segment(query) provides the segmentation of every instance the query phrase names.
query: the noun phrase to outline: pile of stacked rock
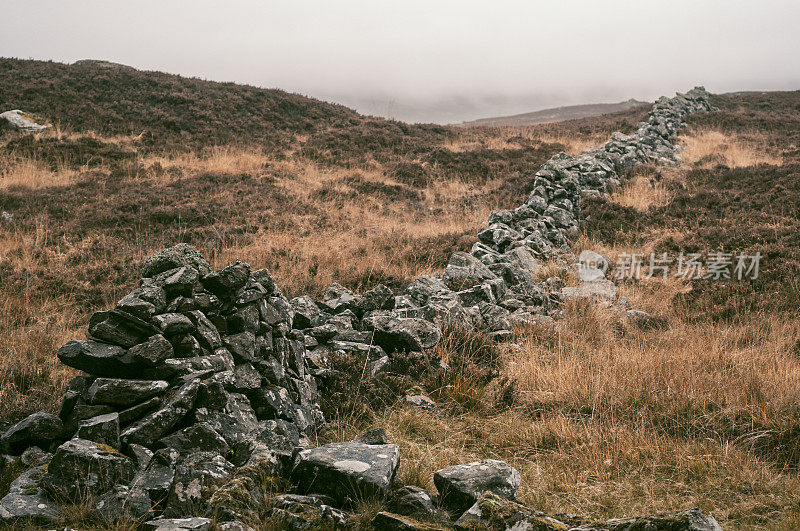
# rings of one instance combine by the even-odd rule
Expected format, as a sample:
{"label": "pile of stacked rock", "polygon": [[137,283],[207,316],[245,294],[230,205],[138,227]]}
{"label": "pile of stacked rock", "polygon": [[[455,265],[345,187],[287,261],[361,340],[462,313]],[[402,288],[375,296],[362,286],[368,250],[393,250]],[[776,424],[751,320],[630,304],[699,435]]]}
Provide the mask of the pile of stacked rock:
{"label": "pile of stacked rock", "polygon": [[[307,437],[325,421],[318,405],[318,384],[324,380],[332,353],[366,354],[365,378],[389,368],[396,352],[413,353],[420,363],[439,364],[425,352],[439,342],[444,325],[482,329],[499,340],[511,337],[514,324],[551,323],[561,299],[576,294],[556,279],[536,280],[542,260],[571,253],[565,235],[578,226],[581,194],[604,194],[637,162],[675,160],[676,150],[667,140],[679,130],[683,115],[710,108],[706,91],[697,87],[687,94],[657,101],[648,119],[630,136],[616,135],[603,147],[576,157],[560,154],[547,161],[533,178],[532,191],[525,204],[513,210],[495,210],[470,253],[454,252],[442,274],[422,276],[397,294],[382,284],[359,296],[337,284],[330,285],[319,302],[305,295],[288,301],[266,269],[255,271],[240,261],[215,272],[196,249],[181,243],[146,260],[139,285],[110,311],[96,313],[89,322],[89,339],[66,343],[57,353],[63,363],[87,373],[71,380],[58,415],[38,412],[12,426],[0,424],[0,450],[6,463],[21,463],[26,470],[0,502],[0,522],[28,517],[51,522],[59,516],[56,502],[93,500],[96,511],[109,522],[126,516],[155,529],[208,529],[213,516],[223,529],[238,529],[267,503],[256,484],[272,477],[289,481],[296,492],[269,499],[272,513],[293,528],[307,528],[320,520],[327,526],[345,526],[352,499],[382,498],[393,511],[379,514],[374,525],[379,529],[416,529],[412,517],[442,520],[433,501],[456,519],[456,527],[468,528],[478,522],[490,529],[507,529],[523,521],[537,529],[590,529],[574,519],[561,521],[535,513],[514,502],[520,475],[505,463],[491,461],[460,465],[435,473],[438,498],[418,488],[394,485],[400,450],[377,431],[356,440],[312,448]],[[692,511],[669,518],[686,523],[670,529],[717,529],[713,520]],[[584,296],[615,295],[600,271],[582,286]],[[607,523],[595,529],[631,528]]]}

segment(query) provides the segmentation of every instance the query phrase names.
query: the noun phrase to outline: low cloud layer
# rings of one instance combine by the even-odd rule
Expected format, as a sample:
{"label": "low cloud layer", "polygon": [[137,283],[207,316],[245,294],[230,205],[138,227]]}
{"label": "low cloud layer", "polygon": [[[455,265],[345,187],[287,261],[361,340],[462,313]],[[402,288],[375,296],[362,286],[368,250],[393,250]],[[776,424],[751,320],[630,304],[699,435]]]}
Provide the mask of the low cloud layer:
{"label": "low cloud layer", "polygon": [[482,117],[520,113],[551,106],[636,99],[647,100],[701,83],[713,92],[800,89],[799,33],[800,5],[797,1],[742,0],[606,1],[496,1],[492,3],[462,0],[384,2],[364,1],[144,1],[134,2],[25,0],[6,4],[0,30],[0,56],[71,61],[86,58],[108,59],[141,68],[284,89],[352,106],[361,111],[411,121],[458,122]]}

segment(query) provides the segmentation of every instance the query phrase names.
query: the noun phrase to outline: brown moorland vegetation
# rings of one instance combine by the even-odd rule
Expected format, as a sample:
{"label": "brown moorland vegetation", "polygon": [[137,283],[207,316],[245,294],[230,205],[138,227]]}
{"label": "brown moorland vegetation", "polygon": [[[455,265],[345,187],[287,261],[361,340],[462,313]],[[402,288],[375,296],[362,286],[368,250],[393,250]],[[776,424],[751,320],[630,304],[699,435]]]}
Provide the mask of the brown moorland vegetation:
{"label": "brown moorland vegetation", "polygon": [[[523,473],[521,501],[549,513],[577,513],[596,519],[701,506],[728,528],[790,529],[800,525],[798,466],[800,458],[800,329],[798,325],[800,92],[715,97],[716,112],[694,116],[680,141],[686,146],[683,162],[675,168],[642,167],[608,200],[588,200],[584,206],[586,222],[574,246],[606,252],[613,261],[622,253],[695,251],[762,252],[762,275],[754,282],[681,281],[673,278],[620,283],[619,292],[658,319],[658,327],[641,328],[621,320],[618,312],[590,303],[570,303],[556,330],[520,330],[515,344],[494,344],[481,335],[449,331],[437,351],[452,367],[447,373],[413,374],[401,381],[361,382],[355,369],[341,387],[358,393],[329,392],[324,405],[331,422],[317,442],[345,439],[370,426],[384,426],[402,451],[401,480],[431,489],[434,469],[483,457],[503,458]],[[67,339],[82,336],[91,313],[108,307],[131,288],[144,257],[181,240],[199,247],[218,268],[238,258],[273,271],[288,294],[318,294],[334,279],[359,292],[381,282],[399,287],[421,274],[440,269],[453,249],[468,249],[492,208],[516,206],[526,197],[536,167],[559,150],[577,151],[602,142],[613,130],[632,130],[642,110],[576,121],[523,128],[463,129],[409,125],[356,115],[347,109],[284,93],[143,72],[1,59],[0,107],[26,109],[49,117],[58,127],[35,137],[0,131],[0,209],[14,213],[15,224],[0,226],[0,417],[11,422],[39,409],[54,410],[72,370],[58,365],[54,350]],[[436,416],[405,407],[400,399],[410,386],[419,386],[438,403]],[[101,527],[82,506],[65,512],[64,526]],[[547,272],[565,275],[560,264],[548,264]],[[12,473],[0,477],[1,495]],[[364,522],[377,507],[363,507]],[[359,360],[338,360],[342,369]]]}

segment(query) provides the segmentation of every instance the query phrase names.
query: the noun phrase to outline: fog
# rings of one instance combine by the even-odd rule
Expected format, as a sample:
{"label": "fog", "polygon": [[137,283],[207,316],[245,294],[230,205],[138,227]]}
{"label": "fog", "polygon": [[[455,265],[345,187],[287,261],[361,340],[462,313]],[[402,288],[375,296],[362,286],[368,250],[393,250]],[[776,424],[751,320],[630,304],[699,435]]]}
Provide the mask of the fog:
{"label": "fog", "polygon": [[362,112],[411,121],[448,123],[573,104],[621,101],[630,98],[646,100],[701,84],[713,92],[800,89],[800,30],[800,2],[760,0],[597,1],[593,0],[507,1],[438,0],[390,2],[343,0],[329,1],[138,1],[4,0],[0,33],[0,56],[72,62],[84,58],[105,59],[144,69],[286,90],[348,105]]}

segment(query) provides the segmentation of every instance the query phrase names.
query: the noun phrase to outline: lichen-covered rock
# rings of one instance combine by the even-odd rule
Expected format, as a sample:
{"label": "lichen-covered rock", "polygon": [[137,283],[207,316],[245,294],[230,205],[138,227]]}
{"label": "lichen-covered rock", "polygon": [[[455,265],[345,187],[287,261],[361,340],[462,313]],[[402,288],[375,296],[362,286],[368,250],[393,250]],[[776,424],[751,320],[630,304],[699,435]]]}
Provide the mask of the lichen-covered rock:
{"label": "lichen-covered rock", "polygon": [[420,516],[429,518],[435,514],[435,509],[432,498],[429,492],[421,487],[413,486],[405,486],[393,492],[387,502],[387,508],[394,513],[410,516]]}
{"label": "lichen-covered rock", "polygon": [[206,531],[210,530],[213,522],[211,519],[202,517],[190,517],[188,518],[160,518],[148,521],[143,524],[142,529],[146,531]]}
{"label": "lichen-covered rock", "polygon": [[107,445],[112,447],[118,449],[120,445],[120,439],[119,414],[115,412],[97,416],[79,422],[76,436],[79,438]]}
{"label": "lichen-covered rock", "polygon": [[121,439],[125,444],[134,443],[149,446],[169,432],[178,422],[186,416],[193,407],[200,385],[199,380],[192,380],[181,387],[171,396],[169,396],[161,408],[145,417],[128,428],[121,435]]}
{"label": "lichen-covered rock", "polygon": [[440,500],[442,504],[458,512],[464,511],[474,504],[482,494],[489,492],[510,499],[515,499],[521,480],[518,470],[501,461],[489,459],[486,460],[452,466],[434,472],[434,483],[440,493]]}
{"label": "lichen-covered rock", "polygon": [[381,511],[372,519],[371,524],[374,529],[384,531],[445,531],[449,528],[443,526],[426,522],[421,522],[407,516],[395,514],[385,511]]}
{"label": "lichen-covered rock", "polygon": [[60,437],[63,427],[61,419],[54,415],[42,411],[30,415],[24,419],[6,429],[0,438],[0,445],[8,447],[12,453],[19,454],[30,446],[34,445],[45,448],[49,447],[51,442]]}
{"label": "lichen-covered rock", "polygon": [[324,529],[331,528],[336,529],[343,528],[347,523],[347,515],[340,510],[333,507],[334,500],[324,496],[306,496],[294,494],[284,494],[273,497],[271,518],[284,528],[294,530],[316,529],[320,528]]}
{"label": "lichen-covered rock", "polygon": [[374,312],[364,318],[363,323],[366,329],[374,331],[374,341],[387,352],[404,351],[418,351],[435,346],[441,338],[441,331],[436,325],[424,319],[397,317],[391,312]]}
{"label": "lichen-covered rock", "polygon": [[487,493],[480,497],[454,524],[456,531],[471,531],[477,529],[504,531],[509,530],[567,531],[572,527],[543,513],[532,510],[520,504],[492,493]]}
{"label": "lichen-covered rock", "polygon": [[197,249],[188,244],[181,243],[163,250],[147,259],[143,265],[142,272],[142,277],[151,277],[169,270],[184,267],[188,267],[197,271],[202,277],[212,272],[208,262]]}
{"label": "lichen-covered rock", "polygon": [[385,498],[399,463],[399,448],[393,444],[371,445],[352,441],[325,445],[315,448],[301,451],[297,456],[291,474],[301,491],[325,494],[331,496],[341,503],[348,499],[358,500],[366,498]]}
{"label": "lichen-covered rock", "polygon": [[89,388],[87,393],[89,401],[93,404],[103,404],[125,408],[144,401],[149,398],[165,393],[169,386],[166,381],[152,380],[142,380],[107,378],[97,378]]}
{"label": "lichen-covered rock", "polygon": [[59,518],[59,510],[56,504],[45,498],[43,491],[39,486],[39,482],[45,473],[45,466],[41,465],[30,469],[22,474],[10,484],[8,492],[0,501],[0,524],[13,524],[20,521],[25,522],[32,521],[41,524],[51,524]]}
{"label": "lichen-covered rock", "polygon": [[6,121],[12,128],[25,133],[37,133],[51,127],[44,119],[33,114],[16,109],[0,113],[0,121]]}
{"label": "lichen-covered rock", "polygon": [[125,485],[118,485],[98,498],[94,504],[95,510],[107,524],[111,525],[118,521],[130,520],[135,521],[140,521],[153,516],[153,507],[150,498],[143,490],[129,487]]}
{"label": "lichen-covered rock", "polygon": [[49,495],[66,498],[77,501],[89,495],[99,495],[119,484],[128,484],[133,478],[136,472],[136,467],[130,459],[107,445],[77,438],[66,442],[57,449],[47,468],[47,472],[42,479],[42,486]]}
{"label": "lichen-covered rock", "polygon": [[673,513],[627,518],[613,519],[600,523],[589,525],[584,525],[574,528],[573,531],[654,531],[658,530],[681,531],[722,531],[722,528],[714,518],[705,514],[698,508]]}
{"label": "lichen-covered rock", "polygon": [[215,490],[229,479],[235,467],[223,457],[210,452],[196,452],[181,458],[177,464],[174,478],[164,511],[164,516],[171,517],[204,514],[208,506],[208,501]]}

